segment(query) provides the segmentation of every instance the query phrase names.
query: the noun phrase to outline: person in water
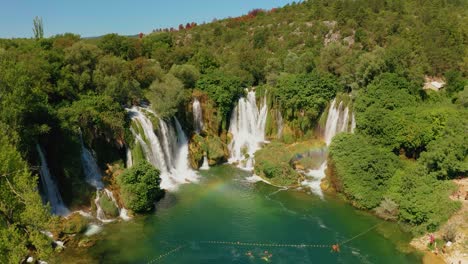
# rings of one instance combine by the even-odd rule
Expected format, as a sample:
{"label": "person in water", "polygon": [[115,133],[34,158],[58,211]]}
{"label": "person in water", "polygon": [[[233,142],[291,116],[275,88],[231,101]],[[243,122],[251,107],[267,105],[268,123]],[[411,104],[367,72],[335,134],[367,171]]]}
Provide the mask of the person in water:
{"label": "person in water", "polygon": [[245,255],[251,258],[254,258],[254,256],[251,251],[248,251]]}
{"label": "person in water", "polygon": [[272,257],[272,253],[271,255],[268,251],[265,250],[264,252],[264,256],[260,259],[262,259],[267,262],[269,262],[271,257]]}
{"label": "person in water", "polygon": [[340,252],[340,249],[339,244],[336,244],[332,245],[332,252],[336,252],[336,253]]}

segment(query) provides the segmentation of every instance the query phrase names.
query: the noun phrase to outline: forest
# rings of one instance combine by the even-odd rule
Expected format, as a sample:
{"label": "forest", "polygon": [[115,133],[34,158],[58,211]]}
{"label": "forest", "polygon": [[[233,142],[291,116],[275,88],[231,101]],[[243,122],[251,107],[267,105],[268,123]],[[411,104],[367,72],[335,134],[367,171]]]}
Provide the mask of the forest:
{"label": "forest", "polygon": [[[125,146],[133,146],[132,125],[125,109],[135,105],[148,105],[164,119],[177,116],[187,134],[193,135],[189,104],[193,96],[200,98],[207,112],[204,133],[190,137],[191,165],[198,169],[205,151],[211,165],[223,163],[227,158],[229,119],[237,100],[245,94],[245,88],[256,87],[257,93],[266,95],[270,108],[281,112],[284,119],[284,131],[272,148],[316,137],[315,130],[330,101],[338,95],[347,94],[347,103],[356,115],[356,132],[337,135],[330,147],[330,182],[343,197],[359,208],[373,211],[383,218],[398,221],[416,233],[435,230],[461,206],[447,197],[455,189],[450,180],[466,176],[468,169],[468,81],[468,2],[461,0],[314,0],[291,4],[270,10],[254,10],[240,17],[219,19],[207,24],[183,26],[176,30],[156,30],[148,35],[126,36],[109,34],[96,38],[83,38],[71,32],[45,38],[40,32],[30,39],[0,39],[0,215],[0,263],[18,263],[31,251],[44,260],[53,252],[44,230],[63,230],[68,226],[58,217],[50,214],[50,208],[43,205],[39,190],[39,157],[36,150],[38,144],[43,147],[65,203],[72,209],[88,205],[95,190],[86,183],[80,161],[80,138],[97,153],[98,163],[102,171],[111,170],[104,179],[120,189],[125,204],[134,211],[143,213],[151,210],[151,203],[163,195],[159,187],[159,171],[144,162],[125,170]],[[439,92],[422,89],[428,77],[445,80],[445,86]],[[273,122],[267,120],[268,137],[276,137]],[[117,169],[124,172],[116,177],[111,171]]]}

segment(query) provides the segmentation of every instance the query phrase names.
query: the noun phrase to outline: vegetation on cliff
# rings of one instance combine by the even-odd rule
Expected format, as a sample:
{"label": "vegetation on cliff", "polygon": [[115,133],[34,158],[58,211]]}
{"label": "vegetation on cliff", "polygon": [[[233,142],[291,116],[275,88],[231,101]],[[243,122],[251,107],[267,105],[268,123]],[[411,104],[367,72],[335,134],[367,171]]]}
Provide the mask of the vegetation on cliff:
{"label": "vegetation on cliff", "polygon": [[[445,180],[467,175],[466,109],[468,102],[466,75],[467,71],[467,1],[411,0],[407,1],[315,0],[291,4],[279,9],[257,11],[241,17],[217,20],[212,23],[171,32],[156,32],[140,38],[132,38],[111,34],[95,39],[85,39],[70,33],[43,39],[42,24],[36,28],[35,39],[0,39],[0,121],[3,164],[1,179],[0,222],[0,256],[18,260],[27,253],[27,247],[32,245],[41,257],[48,254],[47,238],[37,231],[45,228],[48,217],[37,192],[37,172],[30,169],[39,163],[34,146],[39,141],[46,152],[50,168],[68,205],[88,204],[92,193],[85,181],[80,161],[79,128],[88,147],[95,150],[100,168],[124,159],[124,146],[133,142],[124,108],[135,104],[148,103],[165,118],[176,115],[190,132],[191,117],[186,111],[190,96],[200,93],[207,97],[201,103],[210,109],[205,117],[208,128],[203,132],[199,144],[190,150],[195,156],[193,164],[199,164],[201,151],[206,152],[211,164],[225,162],[228,122],[231,110],[244,88],[255,86],[267,91],[270,113],[279,110],[284,114],[284,129],[280,139],[288,144],[310,136],[327,104],[338,92],[350,93],[353,100],[357,123],[356,135],[337,137],[331,148],[331,158],[344,193],[361,208],[377,208],[382,202],[399,207],[398,220],[431,230],[442,222],[457,206],[441,197],[450,187]],[[146,211],[155,197],[147,196],[147,191],[140,181],[127,185],[127,203],[138,211]],[[271,157],[260,151],[257,171],[269,174],[286,165],[286,156]],[[427,75],[446,79],[446,87],[439,94],[420,90]],[[141,167],[144,181],[158,178],[157,173]],[[143,159],[136,143],[133,157]],[[280,142],[268,148],[282,153]],[[27,206],[11,189],[8,183],[27,201]],[[142,197],[130,195],[143,187]],[[136,170],[125,174],[136,181]],[[269,135],[277,133],[270,121]],[[363,159],[353,159],[354,152]],[[158,193],[157,187],[151,184],[151,189]],[[269,159],[279,161],[273,165]]]}
{"label": "vegetation on cliff", "polygon": [[125,171],[117,177],[117,182],[120,188],[120,193],[125,206],[135,212],[146,212],[154,209],[154,203],[164,195],[164,193],[159,186],[161,180],[159,176],[161,173],[146,161],[141,161]]}
{"label": "vegetation on cliff", "polygon": [[464,107],[453,103],[445,96],[421,93],[404,79],[393,74],[382,74],[364,89],[357,93],[355,105],[357,128],[355,134],[340,135],[335,138],[330,148],[330,157],[332,162],[336,189],[341,191],[358,207],[380,211],[382,207],[391,202],[395,208],[393,217],[405,223],[415,226],[417,231],[433,231],[448,219],[451,214],[460,206],[448,198],[453,189],[453,184],[445,180],[467,175],[468,138],[465,133],[468,126],[466,118],[468,112]]}

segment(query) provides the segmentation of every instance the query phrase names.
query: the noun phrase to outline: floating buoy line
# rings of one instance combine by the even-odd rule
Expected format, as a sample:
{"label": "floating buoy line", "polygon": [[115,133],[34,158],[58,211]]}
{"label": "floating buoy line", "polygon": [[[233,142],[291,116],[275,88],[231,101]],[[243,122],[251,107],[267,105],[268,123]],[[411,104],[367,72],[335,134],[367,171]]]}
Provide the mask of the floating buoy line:
{"label": "floating buoy line", "polygon": [[[276,243],[252,242],[230,241],[221,241],[217,240],[203,241],[194,241],[183,243],[181,243],[176,247],[171,250],[164,253],[149,261],[148,264],[155,263],[176,252],[187,246],[188,244],[221,245],[225,245],[243,247],[249,246],[264,247],[290,248],[326,248],[332,250],[329,252],[339,252],[339,247],[344,245],[364,235],[383,223],[381,222],[358,234],[340,243],[330,244],[308,244],[304,243],[300,244]],[[337,247],[338,251],[334,249]]]}

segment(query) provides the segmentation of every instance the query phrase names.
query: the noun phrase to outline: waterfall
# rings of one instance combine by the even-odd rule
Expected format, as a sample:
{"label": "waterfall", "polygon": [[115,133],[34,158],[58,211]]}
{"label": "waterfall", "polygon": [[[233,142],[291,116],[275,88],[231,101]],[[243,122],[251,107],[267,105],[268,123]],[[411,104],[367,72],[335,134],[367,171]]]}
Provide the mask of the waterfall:
{"label": "waterfall", "polygon": [[96,218],[100,221],[105,223],[110,222],[112,222],[116,220],[114,219],[107,219],[103,210],[100,205],[100,191],[98,190],[96,190],[96,197],[94,201],[95,204],[97,209],[96,212]]}
{"label": "waterfall", "polygon": [[[131,109],[127,109],[133,122],[141,126],[142,132],[138,131],[132,130],[136,140],[142,147],[146,159],[154,166],[160,170],[161,184],[161,188],[171,190],[175,190],[179,184],[196,181],[198,177],[196,173],[189,166],[188,156],[189,152],[188,144],[188,140],[178,120],[174,117],[172,122],[163,120],[148,108],[136,107],[132,107]],[[158,121],[157,128],[155,131],[152,122],[149,117]]]}
{"label": "waterfall", "polygon": [[281,112],[278,110],[276,110],[277,124],[277,139],[280,139],[282,135],[283,131],[284,124],[283,122],[283,118]]}
{"label": "waterfall", "polygon": [[81,152],[81,156],[82,166],[84,171],[85,177],[86,182],[88,183],[97,189],[101,189],[105,186],[104,185],[101,179],[102,177],[98,166],[91,152],[85,146],[82,137],[81,133],[80,131]]}
{"label": "waterfall", "polygon": [[[354,114],[349,112],[349,108],[340,102],[337,107],[336,102],[336,97],[331,103],[330,107],[328,111],[325,129],[323,134],[323,138],[327,146],[329,146],[332,140],[335,135],[341,132],[354,132],[355,122]],[[318,195],[323,199],[323,194],[320,186],[322,179],[326,176],[325,171],[327,168],[327,161],[325,156],[325,159],[318,169],[309,170],[306,174],[309,178],[301,183],[301,184],[310,188],[312,192]],[[350,116],[351,114],[351,125],[349,124]]]}
{"label": "waterfall", "polygon": [[238,104],[234,109],[231,117],[229,131],[232,136],[232,140],[229,145],[230,154],[229,163],[238,163],[239,167],[249,170],[253,170],[254,154],[261,146],[261,144],[265,142],[265,128],[267,113],[266,93],[264,97],[261,109],[257,109],[255,91],[248,91],[247,98],[243,97],[239,99]]}
{"label": "waterfall", "polygon": [[131,150],[127,145],[126,150],[126,167],[129,168],[133,166],[133,160]]}
{"label": "waterfall", "polygon": [[[334,99],[331,104],[328,113],[324,134],[323,137],[328,147],[332,140],[335,135],[341,132],[350,131],[349,124],[349,108],[343,105],[343,102],[340,102],[338,106],[336,106],[336,99]],[[354,117],[351,118],[354,120]]]}
{"label": "waterfall", "polygon": [[206,155],[204,155],[202,167],[201,165],[200,170],[207,170],[211,167],[209,167],[208,159]]}
{"label": "waterfall", "polygon": [[59,191],[50,173],[45,156],[39,144],[36,144],[36,148],[40,158],[41,163],[40,170],[41,181],[43,189],[45,193],[46,200],[50,203],[53,215],[54,214],[63,216],[69,214],[69,210],[64,204]]}
{"label": "waterfall", "polygon": [[352,113],[351,124],[351,133],[354,133],[355,127],[356,129],[356,124],[355,115],[356,114]]}
{"label": "waterfall", "polygon": [[[95,204],[97,209],[96,212],[96,218],[100,221],[104,223],[107,223],[115,221],[117,219],[111,219],[107,218],[100,204],[101,192],[101,190],[97,189],[96,192],[96,197],[94,201]],[[103,190],[105,195],[112,201],[118,210],[119,212],[119,217],[124,220],[127,221],[131,219],[131,218],[132,217],[128,216],[128,212],[124,207],[120,207],[112,192],[112,191],[109,190],[105,188]]]}
{"label": "waterfall", "polygon": [[107,219],[104,212],[101,207],[99,202],[100,198],[100,190],[104,189],[104,191],[108,198],[112,200],[115,205],[119,210],[120,216],[124,221],[130,219],[127,214],[127,210],[124,208],[120,208],[118,204],[111,191],[104,188],[104,185],[101,179],[102,177],[98,166],[93,156],[89,150],[85,146],[80,132],[81,148],[82,148],[81,155],[82,164],[86,179],[89,184],[96,188],[96,197],[94,201],[97,209],[96,214],[97,219],[104,223],[113,221],[116,219]]}
{"label": "waterfall", "polygon": [[203,120],[202,110],[201,105],[198,99],[196,98],[195,97],[193,102],[192,109],[193,107],[194,126],[195,131],[198,135],[202,131],[204,127]]}

